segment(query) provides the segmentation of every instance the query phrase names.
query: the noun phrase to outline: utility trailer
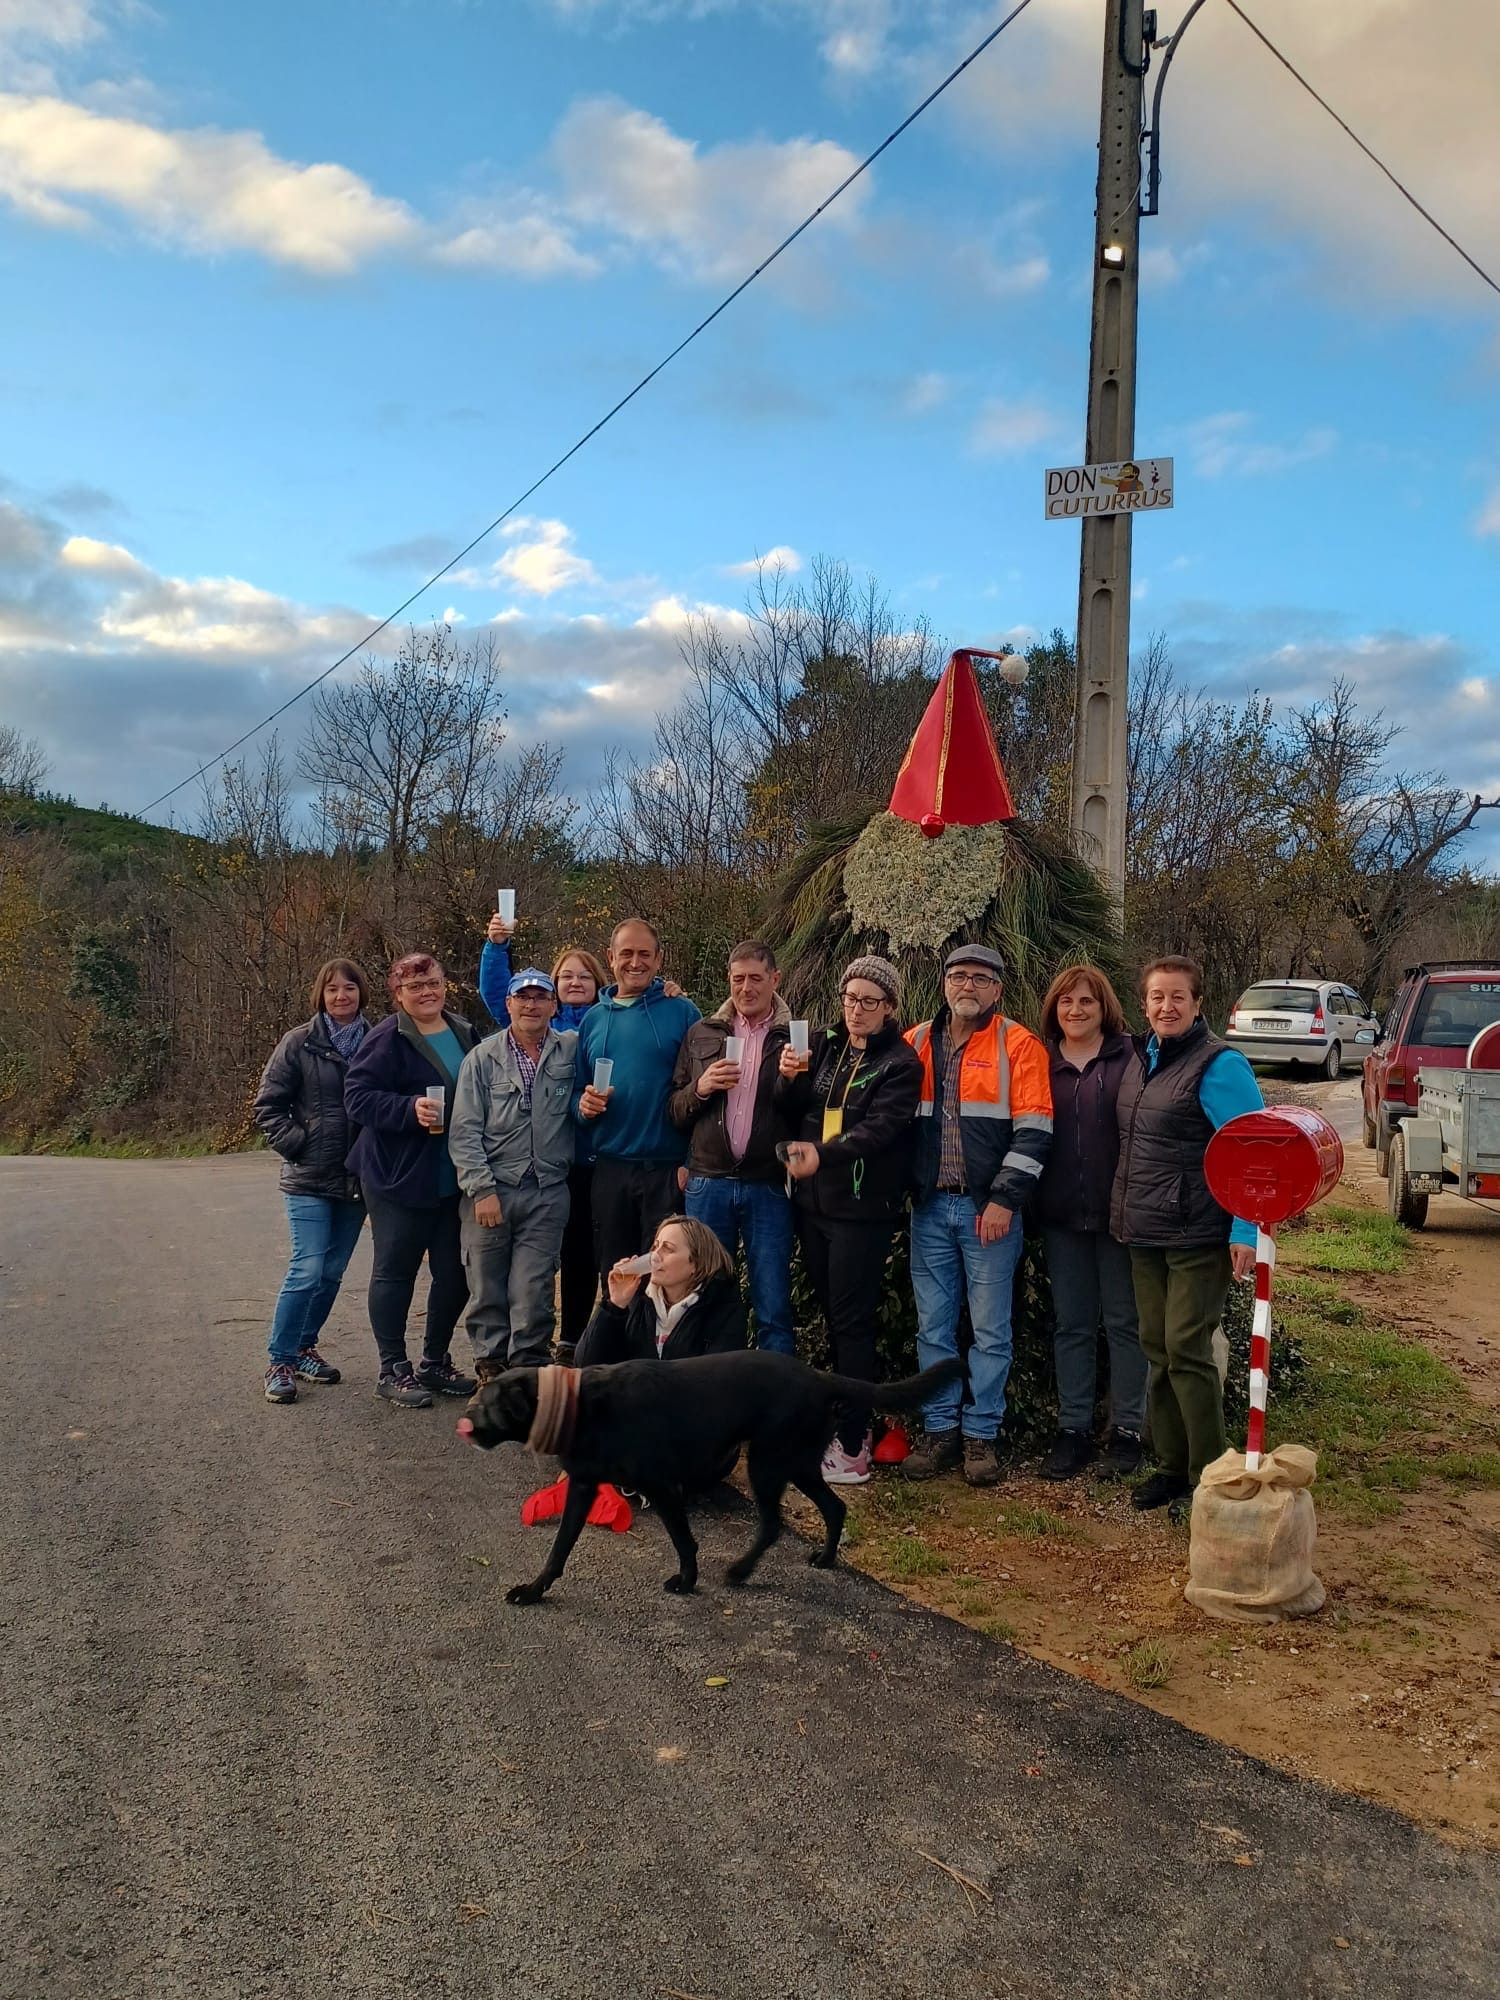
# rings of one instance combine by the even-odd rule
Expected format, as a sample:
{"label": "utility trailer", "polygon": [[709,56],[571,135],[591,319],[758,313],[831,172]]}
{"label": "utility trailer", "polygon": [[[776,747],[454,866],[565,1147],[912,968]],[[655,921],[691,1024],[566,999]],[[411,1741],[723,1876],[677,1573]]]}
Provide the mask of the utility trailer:
{"label": "utility trailer", "polygon": [[1388,1175],[1388,1207],[1393,1218],[1416,1230],[1426,1223],[1431,1195],[1446,1191],[1481,1205],[1500,1203],[1500,1023],[1481,1030],[1469,1045],[1464,1067],[1420,1070],[1417,1114],[1399,1123],[1392,1136]]}

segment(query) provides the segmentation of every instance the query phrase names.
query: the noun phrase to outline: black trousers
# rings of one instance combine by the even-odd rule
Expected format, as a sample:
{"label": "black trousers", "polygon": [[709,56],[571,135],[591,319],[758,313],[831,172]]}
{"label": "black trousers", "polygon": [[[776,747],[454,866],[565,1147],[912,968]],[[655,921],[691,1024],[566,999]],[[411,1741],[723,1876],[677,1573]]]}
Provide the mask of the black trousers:
{"label": "black trousers", "polygon": [[[828,1218],[799,1206],[795,1218],[807,1273],[830,1332],[834,1371],[873,1383],[878,1380],[877,1319],[883,1291],[885,1267],[897,1224],[893,1221],[854,1222]],[[847,1453],[857,1453],[871,1424],[871,1408],[850,1406],[841,1417],[837,1438]]]}
{"label": "black trousers", "polygon": [[460,1247],[459,1197],[456,1193],[430,1209],[391,1202],[364,1187],[372,1234],[372,1267],[368,1293],[368,1311],[383,1373],[407,1358],[407,1321],[423,1256],[429,1260],[430,1286],[422,1353],[424,1360],[438,1360],[448,1355],[454,1330],[467,1302],[468,1290]]}
{"label": "black trousers", "polygon": [[683,1198],[676,1167],[661,1167],[599,1155],[594,1162],[591,1198],[595,1268],[602,1277],[622,1258],[640,1255],[650,1248],[657,1228],[664,1219],[682,1211]]}
{"label": "black trousers", "polygon": [[596,1305],[599,1286],[599,1270],[595,1260],[592,1207],[593,1162],[580,1162],[569,1173],[570,1212],[562,1243],[560,1263],[560,1313],[558,1339],[561,1346],[574,1346],[580,1340]]}

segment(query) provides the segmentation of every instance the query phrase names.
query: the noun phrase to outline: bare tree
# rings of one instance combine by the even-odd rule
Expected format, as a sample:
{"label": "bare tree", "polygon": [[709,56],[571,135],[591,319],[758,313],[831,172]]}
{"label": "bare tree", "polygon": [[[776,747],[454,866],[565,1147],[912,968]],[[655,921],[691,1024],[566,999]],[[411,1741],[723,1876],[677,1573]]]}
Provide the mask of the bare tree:
{"label": "bare tree", "polygon": [[0,792],[32,797],[39,790],[49,770],[48,761],[39,743],[33,738],[24,737],[15,725],[0,722]]}

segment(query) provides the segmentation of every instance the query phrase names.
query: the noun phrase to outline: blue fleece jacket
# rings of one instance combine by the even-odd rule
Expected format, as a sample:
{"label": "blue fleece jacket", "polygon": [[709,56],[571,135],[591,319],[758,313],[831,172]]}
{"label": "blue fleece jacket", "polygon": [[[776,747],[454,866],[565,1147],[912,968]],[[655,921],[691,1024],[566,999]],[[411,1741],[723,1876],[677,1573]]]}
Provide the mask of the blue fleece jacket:
{"label": "blue fleece jacket", "polygon": [[[501,1030],[509,1026],[507,986],[513,973],[508,945],[491,943],[487,940],[482,949],[478,978],[480,996],[485,1007]],[[588,1007],[559,1003],[551,1024],[559,1032],[578,1029]]]}
{"label": "blue fleece jacket", "polygon": [[701,1018],[698,1009],[684,997],[667,998],[659,978],[632,1004],[619,1004],[616,987],[607,987],[596,1005],[587,1011],[578,1030],[575,1116],[583,1088],[591,1082],[595,1060],[602,1056],[613,1059],[612,1094],[607,1112],[595,1120],[578,1119],[596,1156],[660,1165],[681,1165],[687,1156],[687,1136],[672,1125],[667,1115],[667,1102],[678,1052],[689,1027]]}
{"label": "blue fleece jacket", "polygon": [[[1259,1084],[1247,1059],[1239,1050],[1227,1049],[1218,1053],[1206,1068],[1200,1081],[1198,1094],[1201,1108],[1216,1130],[1235,1117],[1265,1108]],[[1255,1246],[1257,1239],[1255,1225],[1240,1218],[1233,1218],[1230,1236],[1231,1243]],[[1154,1071],[1159,1053],[1159,1040],[1153,1033],[1146,1042],[1147,1073]]]}

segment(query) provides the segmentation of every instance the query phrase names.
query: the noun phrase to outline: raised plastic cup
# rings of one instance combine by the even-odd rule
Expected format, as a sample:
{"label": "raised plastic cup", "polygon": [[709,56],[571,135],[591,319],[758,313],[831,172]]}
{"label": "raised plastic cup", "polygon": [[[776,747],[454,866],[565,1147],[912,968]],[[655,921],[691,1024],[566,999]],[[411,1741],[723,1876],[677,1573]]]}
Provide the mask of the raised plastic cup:
{"label": "raised plastic cup", "polygon": [[498,915],[503,923],[513,926],[515,919],[515,890],[511,888],[499,888],[497,895]]}
{"label": "raised plastic cup", "polygon": [[791,1050],[799,1057],[806,1057],[810,1050],[810,1023],[806,1020],[791,1020],[789,1028]]}
{"label": "raised plastic cup", "polygon": [[724,1045],[724,1060],[729,1063],[737,1065],[742,1062],[744,1051],[744,1038],[733,1036],[727,1036]]}
{"label": "raised plastic cup", "polygon": [[425,1094],[426,1101],[435,1107],[438,1113],[438,1125],[428,1129],[439,1132],[444,1130],[445,1085],[429,1086]]}
{"label": "raised plastic cup", "polygon": [[627,1272],[639,1276],[645,1276],[651,1274],[652,1262],[649,1252],[624,1261],[624,1268]]}
{"label": "raised plastic cup", "polygon": [[607,1092],[611,1086],[613,1067],[613,1059],[602,1057],[596,1060],[593,1071],[592,1084],[593,1089],[601,1094]]}

